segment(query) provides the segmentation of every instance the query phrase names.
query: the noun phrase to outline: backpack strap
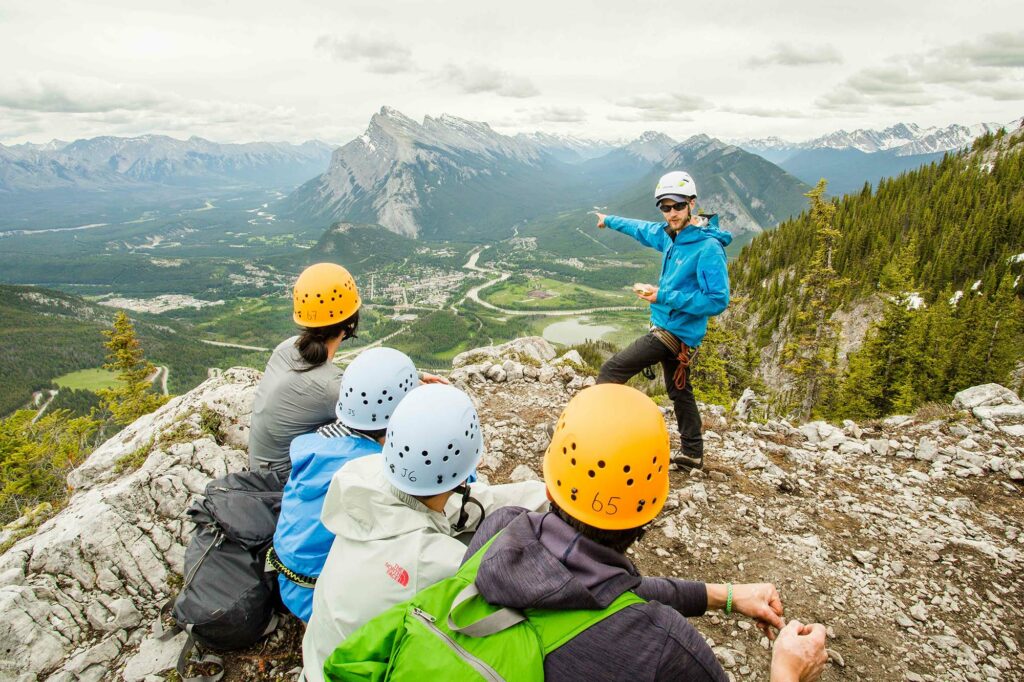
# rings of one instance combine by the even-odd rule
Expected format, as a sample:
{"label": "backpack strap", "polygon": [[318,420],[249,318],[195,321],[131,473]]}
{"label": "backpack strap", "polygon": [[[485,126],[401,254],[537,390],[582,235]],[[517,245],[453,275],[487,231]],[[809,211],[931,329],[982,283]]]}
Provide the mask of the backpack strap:
{"label": "backpack strap", "polygon": [[573,610],[561,611],[542,609],[528,609],[524,612],[510,607],[500,608],[468,624],[460,625],[456,622],[456,613],[459,608],[480,594],[475,582],[480,563],[485,553],[498,536],[500,531],[479,549],[458,571],[457,576],[466,580],[468,584],[456,595],[450,607],[446,625],[450,631],[473,637],[486,637],[528,620],[537,633],[545,656],[596,623],[633,604],[646,602],[631,591],[622,593],[606,609],[592,610]]}
{"label": "backpack strap", "polygon": [[[223,676],[225,671],[222,658],[207,652],[199,657],[191,656],[195,648],[195,643],[190,631],[188,638],[179,655],[176,667],[176,671],[183,682],[218,682]],[[197,665],[214,665],[218,667],[219,671],[211,675],[187,676],[186,669],[190,663]]]}
{"label": "backpack strap", "polygon": [[484,637],[504,630],[526,620],[526,616],[520,611],[508,607],[502,608],[474,622],[464,626],[457,625],[454,620],[454,613],[461,604],[480,594],[475,583],[471,583],[460,591],[453,601],[447,620],[447,625],[450,631],[473,637]]}
{"label": "backpack strap", "polygon": [[565,610],[527,609],[526,614],[529,622],[534,628],[540,639],[544,655],[546,656],[587,629],[631,605],[646,603],[646,601],[631,591],[623,593],[603,610]]}

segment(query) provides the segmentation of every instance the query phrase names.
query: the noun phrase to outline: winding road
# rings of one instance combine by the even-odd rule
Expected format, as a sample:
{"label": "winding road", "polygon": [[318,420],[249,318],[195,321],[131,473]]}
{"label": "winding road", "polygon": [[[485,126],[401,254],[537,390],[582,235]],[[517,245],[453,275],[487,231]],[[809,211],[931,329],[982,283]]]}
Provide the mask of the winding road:
{"label": "winding road", "polygon": [[640,310],[640,306],[611,306],[569,310],[513,310],[498,307],[480,298],[479,293],[483,290],[508,279],[511,273],[476,266],[480,255],[489,245],[474,250],[462,268],[482,273],[498,275],[497,277],[471,289],[467,293],[459,302],[452,304],[453,308],[462,303],[468,298],[482,306],[506,315],[519,316],[534,316],[557,317],[580,315],[606,311]]}
{"label": "winding road", "polygon": [[269,352],[273,349],[268,348],[248,345],[244,345],[226,342],[222,342],[210,340],[201,340],[201,342],[209,345],[234,348],[248,350],[265,352]]}

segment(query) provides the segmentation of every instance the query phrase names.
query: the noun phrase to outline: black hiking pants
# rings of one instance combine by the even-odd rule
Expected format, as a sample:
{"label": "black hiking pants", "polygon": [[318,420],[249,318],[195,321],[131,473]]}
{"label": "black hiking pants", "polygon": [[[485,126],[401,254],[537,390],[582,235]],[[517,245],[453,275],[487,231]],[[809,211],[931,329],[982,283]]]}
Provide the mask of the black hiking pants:
{"label": "black hiking pants", "polygon": [[701,458],[703,454],[702,423],[690,381],[690,368],[686,368],[686,386],[682,389],[676,389],[673,377],[679,365],[677,357],[652,333],[648,333],[635,341],[629,346],[607,360],[601,368],[596,383],[624,383],[650,365],[660,362],[662,366],[668,395],[673,402],[681,441],[682,454],[690,457]]}

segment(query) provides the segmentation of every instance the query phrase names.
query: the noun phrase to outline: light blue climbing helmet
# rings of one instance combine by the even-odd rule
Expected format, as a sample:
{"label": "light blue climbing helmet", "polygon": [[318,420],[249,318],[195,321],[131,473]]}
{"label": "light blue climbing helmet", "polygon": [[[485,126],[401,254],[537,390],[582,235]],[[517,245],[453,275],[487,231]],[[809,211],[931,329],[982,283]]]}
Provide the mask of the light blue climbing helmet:
{"label": "light blue climbing helmet", "polygon": [[344,425],[350,428],[366,431],[385,429],[400,401],[419,385],[416,368],[411,359],[403,353],[391,348],[380,347],[365,350],[356,357],[344,372],[336,412],[338,417]]}
{"label": "light blue climbing helmet", "polygon": [[386,477],[397,488],[412,495],[429,496],[452,490],[472,475],[482,455],[483,445],[478,414],[469,396],[451,385],[426,384],[412,390],[395,410],[389,423],[382,453]]}

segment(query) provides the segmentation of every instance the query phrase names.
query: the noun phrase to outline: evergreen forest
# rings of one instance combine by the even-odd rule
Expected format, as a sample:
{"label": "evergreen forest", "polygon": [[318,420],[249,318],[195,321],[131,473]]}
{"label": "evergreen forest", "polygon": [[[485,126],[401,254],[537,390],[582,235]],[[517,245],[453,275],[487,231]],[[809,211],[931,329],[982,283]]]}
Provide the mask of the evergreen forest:
{"label": "evergreen forest", "polygon": [[[912,410],[926,401],[949,401],[955,392],[980,383],[997,382],[1021,391],[1020,361],[1024,358],[1024,276],[1024,135],[1001,132],[978,138],[970,151],[947,155],[941,160],[841,199],[824,199],[824,183],[810,193],[811,210],[752,241],[731,265],[734,305],[722,320],[738,338],[748,338],[789,373],[790,387],[774,396],[780,411],[807,417],[866,419]],[[884,312],[870,327],[860,347],[844,359],[839,353],[839,333],[835,314],[874,298]]]}

